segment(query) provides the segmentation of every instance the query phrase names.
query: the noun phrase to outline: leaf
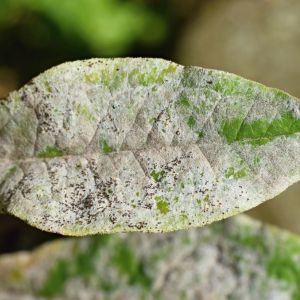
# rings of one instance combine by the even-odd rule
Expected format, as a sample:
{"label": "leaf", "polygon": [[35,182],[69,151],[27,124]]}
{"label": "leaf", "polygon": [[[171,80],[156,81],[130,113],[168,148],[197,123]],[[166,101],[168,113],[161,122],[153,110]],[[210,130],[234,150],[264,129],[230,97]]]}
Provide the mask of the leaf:
{"label": "leaf", "polygon": [[204,299],[300,299],[300,267],[299,262],[300,242],[299,237],[252,220],[243,216],[240,216],[200,229],[163,234],[144,235],[140,233],[127,234],[101,235],[79,239],[67,239],[50,242],[31,252],[23,252],[0,257],[0,299],[66,299],[164,299],[199,299],[199,294]]}
{"label": "leaf", "polygon": [[68,235],[76,235],[128,231],[141,231],[162,232],[204,225],[249,209],[276,195],[298,180],[300,175],[300,105],[299,100],[285,93],[228,73],[196,67],[185,67],[160,59],[122,58],[118,59],[95,59],[66,63],[45,72],[0,103],[0,209],[4,213],[10,213],[41,229]]}

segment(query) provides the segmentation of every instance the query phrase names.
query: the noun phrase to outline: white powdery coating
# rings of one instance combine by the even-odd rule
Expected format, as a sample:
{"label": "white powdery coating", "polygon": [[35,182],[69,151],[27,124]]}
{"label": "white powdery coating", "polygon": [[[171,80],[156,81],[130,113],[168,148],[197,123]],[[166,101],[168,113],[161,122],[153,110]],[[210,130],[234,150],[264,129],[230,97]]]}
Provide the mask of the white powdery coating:
{"label": "white powdery coating", "polygon": [[0,103],[0,210],[10,213],[41,229],[72,235],[81,235],[102,232],[137,231],[161,232],[204,225],[248,209],[278,194],[299,179],[300,152],[298,132],[290,136],[281,135],[260,146],[236,141],[230,142],[222,132],[225,122],[238,118],[247,123],[262,119],[272,120],[287,111],[292,113],[298,118],[299,100],[290,96],[277,96],[277,91],[227,73],[195,67],[185,67],[160,59],[125,58],[121,59],[96,59],[66,63],[47,71]]}
{"label": "white powdery coating", "polygon": [[[241,299],[250,300],[255,299],[282,300],[294,299],[299,291],[296,278],[290,276],[299,270],[299,255],[295,255],[300,247],[298,238],[287,233],[261,224],[245,217],[238,216],[237,218],[231,218],[225,222],[198,229],[161,234],[117,234],[105,236],[100,235],[81,239],[67,239],[50,242],[31,252],[23,252],[0,257],[0,299],[52,299],[56,300],[131,299],[167,299],[216,299],[220,300],[231,299]],[[281,271],[277,277],[272,271],[272,260]],[[283,258],[285,263],[281,266]]]}

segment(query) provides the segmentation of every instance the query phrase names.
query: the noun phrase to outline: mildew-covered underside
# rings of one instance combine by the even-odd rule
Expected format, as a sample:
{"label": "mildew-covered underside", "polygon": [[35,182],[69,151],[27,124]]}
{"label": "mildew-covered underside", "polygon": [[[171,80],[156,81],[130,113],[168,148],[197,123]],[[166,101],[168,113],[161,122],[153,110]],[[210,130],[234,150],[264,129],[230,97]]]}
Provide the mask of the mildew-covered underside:
{"label": "mildew-covered underside", "polygon": [[195,67],[185,67],[160,59],[122,58],[116,59],[95,59],[66,63],[45,72],[16,92],[11,93],[8,98],[0,101],[0,211],[14,215],[41,229],[72,235],[81,235],[102,232],[137,231],[168,231],[195,226],[201,226],[248,209],[276,195],[298,180],[300,175],[300,104],[299,100],[279,90],[269,88],[229,73]]}
{"label": "mildew-covered underside", "polygon": [[0,256],[0,300],[93,300],[97,299],[126,300],[148,299],[179,300],[211,299],[224,300],[233,299],[254,300],[299,300],[300,294],[300,241],[298,237],[272,227],[265,226],[241,215],[200,229],[160,234],[144,234],[140,233],[100,235],[78,239],[62,239],[50,242],[31,252],[23,252]]}

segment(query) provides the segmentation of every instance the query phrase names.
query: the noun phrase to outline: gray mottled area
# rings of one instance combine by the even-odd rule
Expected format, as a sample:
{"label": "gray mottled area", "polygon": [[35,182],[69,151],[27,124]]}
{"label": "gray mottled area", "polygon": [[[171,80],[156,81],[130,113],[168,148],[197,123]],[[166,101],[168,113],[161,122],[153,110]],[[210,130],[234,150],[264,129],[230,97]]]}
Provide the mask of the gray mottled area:
{"label": "gray mottled area", "polygon": [[103,235],[79,239],[68,239],[48,243],[31,253],[25,252],[9,255],[5,255],[0,258],[0,300],[40,300],[45,299],[62,300],[97,300],[101,299],[124,300],[141,299],[150,300],[154,299],[219,300],[237,299],[250,300],[282,300],[299,299],[300,245],[299,238],[285,232],[268,227],[244,217],[240,216],[199,229],[161,234],[145,234],[141,233],[125,234]]}
{"label": "gray mottled area", "polygon": [[251,208],[281,192],[299,179],[300,151],[299,142],[300,120],[300,109],[299,100],[278,90],[269,88],[228,73],[194,67],[185,67],[160,59],[125,58],[121,59],[96,59],[66,63],[45,72],[0,102],[0,211],[12,214],[39,228],[68,235],[82,235],[101,232],[138,231],[163,232],[195,226],[201,226]]}

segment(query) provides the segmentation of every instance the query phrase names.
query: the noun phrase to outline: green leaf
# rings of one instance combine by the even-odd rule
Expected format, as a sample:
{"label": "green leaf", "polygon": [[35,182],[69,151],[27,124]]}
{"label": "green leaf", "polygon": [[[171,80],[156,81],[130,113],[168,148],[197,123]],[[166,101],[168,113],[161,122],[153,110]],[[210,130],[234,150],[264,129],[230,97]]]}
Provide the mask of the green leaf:
{"label": "green leaf", "polygon": [[42,74],[0,103],[0,211],[14,215],[41,229],[68,235],[81,235],[128,231],[163,232],[208,224],[249,209],[277,195],[300,178],[300,103],[298,99],[276,89],[272,89],[229,73],[195,67],[185,67],[162,59],[120,58],[116,59],[95,59],[66,63],[51,69]]}

